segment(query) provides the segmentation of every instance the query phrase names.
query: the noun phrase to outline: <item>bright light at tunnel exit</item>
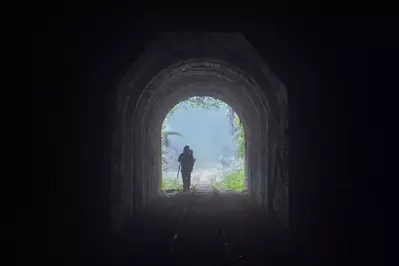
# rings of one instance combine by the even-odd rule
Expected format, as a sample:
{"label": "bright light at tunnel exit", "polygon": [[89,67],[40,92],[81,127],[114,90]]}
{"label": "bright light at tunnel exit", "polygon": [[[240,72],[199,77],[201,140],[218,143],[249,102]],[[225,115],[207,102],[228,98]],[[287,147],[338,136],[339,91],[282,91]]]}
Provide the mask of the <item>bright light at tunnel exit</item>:
{"label": "bright light at tunnel exit", "polygon": [[[225,190],[242,191],[246,189],[245,160],[245,132],[239,117],[229,105],[219,99],[203,96],[189,98],[179,103],[170,110],[163,122],[161,131],[162,171],[162,190],[169,192],[180,191],[187,188],[192,189],[201,186],[206,186],[213,190]],[[187,170],[187,162],[179,162],[179,156],[184,159],[183,149],[187,144],[190,148],[194,159],[192,169]]]}

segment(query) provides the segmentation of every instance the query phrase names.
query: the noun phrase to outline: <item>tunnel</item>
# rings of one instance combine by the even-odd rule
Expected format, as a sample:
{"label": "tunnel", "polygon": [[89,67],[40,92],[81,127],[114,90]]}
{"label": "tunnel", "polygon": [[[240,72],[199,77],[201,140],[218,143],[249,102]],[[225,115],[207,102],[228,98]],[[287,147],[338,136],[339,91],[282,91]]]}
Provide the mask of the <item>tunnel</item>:
{"label": "tunnel", "polygon": [[[202,35],[164,34],[159,37],[134,65],[122,82],[119,89],[116,119],[117,123],[115,137],[112,181],[115,187],[113,191],[114,195],[113,217],[116,229],[138,209],[143,207],[160,192],[161,177],[160,146],[160,130],[163,120],[170,109],[179,102],[193,96],[206,96],[218,98],[230,105],[242,119],[246,134],[246,168],[249,192],[255,200],[287,226],[289,225],[287,175],[288,165],[283,165],[283,151],[288,145],[288,127],[287,94],[284,86],[241,34],[215,34]],[[279,197],[281,202],[275,202],[274,197]],[[142,62],[154,62],[145,66]],[[143,89],[140,95],[134,93]],[[124,194],[126,198],[119,198]]]}
{"label": "tunnel", "polygon": [[[166,18],[160,14],[148,15],[136,14],[128,17],[102,16],[90,8],[90,12],[73,15],[78,9],[72,9],[70,16],[49,18],[33,33],[32,162],[32,187],[21,192],[26,198],[17,209],[18,242],[17,259],[31,265],[36,262],[56,265],[116,265],[123,260],[130,266],[128,252],[150,252],[144,258],[161,259],[163,250],[170,255],[169,249],[181,223],[181,228],[175,248],[183,256],[196,237],[202,241],[201,246],[224,258],[230,253],[229,262],[248,264],[249,255],[234,252],[234,244],[251,255],[283,251],[279,256],[285,262],[284,251],[293,251],[288,264],[320,265],[379,261],[382,241],[382,208],[376,204],[373,185],[384,174],[378,164],[383,157],[379,145],[383,139],[377,121],[376,106],[369,112],[371,100],[378,94],[368,92],[368,21],[359,17],[331,18],[230,18],[189,16]],[[210,96],[231,106],[243,122],[246,135],[245,170],[249,190],[241,195],[194,191],[166,199],[161,190],[161,128],[163,120],[172,107],[182,101],[195,96]],[[204,229],[196,232],[189,231],[198,219],[204,218]],[[272,263],[260,260],[258,264]]]}

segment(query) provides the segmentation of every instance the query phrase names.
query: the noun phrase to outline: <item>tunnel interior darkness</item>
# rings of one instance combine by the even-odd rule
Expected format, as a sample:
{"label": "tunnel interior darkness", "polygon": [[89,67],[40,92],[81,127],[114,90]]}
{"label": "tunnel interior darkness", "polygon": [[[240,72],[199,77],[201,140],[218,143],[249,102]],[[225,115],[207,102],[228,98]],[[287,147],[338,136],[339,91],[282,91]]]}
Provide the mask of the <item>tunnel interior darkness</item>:
{"label": "tunnel interior darkness", "polygon": [[[173,104],[192,95],[212,95],[224,100],[240,114],[254,145],[259,140],[259,146],[247,147],[248,170],[251,180],[250,195],[265,209],[289,225],[300,250],[306,250],[309,258],[343,259],[342,262],[368,262],[384,253],[385,210],[389,209],[384,197],[386,191],[374,189],[388,177],[384,171],[384,131],[380,129],[387,114],[376,99],[384,98],[385,94],[368,89],[369,78],[387,77],[368,71],[369,52],[391,51],[378,37],[374,43],[369,41],[369,16],[312,17],[266,17],[262,12],[244,17],[241,4],[239,17],[225,17],[218,13],[210,19],[208,10],[199,16],[190,11],[182,18],[182,12],[167,18],[164,13],[151,14],[140,9],[129,16],[106,16],[95,11],[90,3],[84,13],[79,8],[71,8],[72,13],[47,19],[35,30],[32,40],[32,132],[33,145],[32,194],[29,186],[21,194],[28,199],[18,201],[17,230],[21,245],[17,256],[29,262],[32,252],[42,264],[45,257],[57,259],[50,265],[59,264],[59,260],[96,257],[110,253],[111,248],[122,242],[114,232],[123,232],[131,217],[139,218],[138,211],[158,196],[160,171],[150,164],[159,160],[155,131]],[[161,32],[182,30],[195,31],[239,32],[243,34],[157,34]],[[281,152],[289,145],[289,167],[280,167],[277,158],[287,159]],[[178,86],[174,86],[171,71],[191,67],[187,73],[175,75]],[[288,93],[271,71],[275,72],[287,88]],[[158,39],[142,53],[156,34]],[[289,136],[283,131],[289,119]],[[104,5],[104,15],[114,10]],[[271,191],[277,176],[275,195]],[[191,81],[182,82],[189,73]],[[270,70],[257,53],[270,65]],[[231,83],[245,86],[222,85]]]}
{"label": "tunnel interior darkness", "polygon": [[283,84],[271,71],[267,65],[241,34],[204,34],[200,35],[167,33],[159,35],[158,39],[154,41],[134,64],[120,83],[117,102],[116,121],[113,143],[111,183],[112,187],[112,209],[111,220],[114,230],[121,231],[135,212],[148,205],[150,201],[159,195],[161,184],[161,145],[160,132],[163,120],[174,105],[193,96],[207,96],[219,99],[231,106],[242,120],[246,134],[246,169],[249,195],[272,216],[276,218],[284,225],[289,226],[288,189],[288,170],[286,150],[288,146],[288,138],[286,129],[288,123],[287,93]]}

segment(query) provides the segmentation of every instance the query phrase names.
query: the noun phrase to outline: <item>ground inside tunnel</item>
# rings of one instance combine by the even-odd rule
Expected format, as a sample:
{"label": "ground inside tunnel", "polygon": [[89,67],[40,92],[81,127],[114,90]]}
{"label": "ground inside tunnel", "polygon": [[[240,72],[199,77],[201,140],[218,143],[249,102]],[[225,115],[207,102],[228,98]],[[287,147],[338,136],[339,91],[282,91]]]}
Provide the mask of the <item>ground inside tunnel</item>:
{"label": "ground inside tunnel", "polygon": [[189,192],[181,192],[174,195],[166,194],[151,205],[148,211],[141,213],[130,226],[125,239],[127,243],[124,250],[117,250],[117,258],[126,258],[126,261],[118,262],[124,265],[263,265],[290,265],[293,261],[293,244],[289,239],[286,231],[266,218],[264,213],[251,202],[246,194],[234,192],[221,192],[215,191],[208,185],[198,185]]}

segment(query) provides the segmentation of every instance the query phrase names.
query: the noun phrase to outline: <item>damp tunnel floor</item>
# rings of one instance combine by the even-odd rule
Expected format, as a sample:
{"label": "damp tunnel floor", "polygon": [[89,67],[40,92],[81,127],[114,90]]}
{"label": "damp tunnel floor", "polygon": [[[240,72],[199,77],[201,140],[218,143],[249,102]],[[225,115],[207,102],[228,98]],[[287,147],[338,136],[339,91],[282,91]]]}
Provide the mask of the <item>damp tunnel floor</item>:
{"label": "damp tunnel floor", "polygon": [[145,211],[136,217],[129,228],[126,238],[127,244],[126,253],[119,257],[126,260],[118,263],[126,265],[264,265],[267,261],[267,265],[287,265],[293,258],[292,250],[286,232],[268,219],[261,209],[251,202],[247,194],[227,191],[213,191],[207,184],[199,184],[188,192],[180,192],[176,194],[164,194],[160,197]]}

